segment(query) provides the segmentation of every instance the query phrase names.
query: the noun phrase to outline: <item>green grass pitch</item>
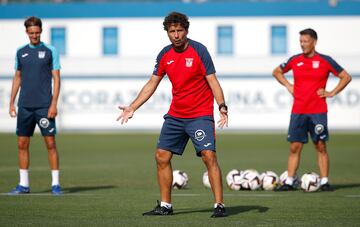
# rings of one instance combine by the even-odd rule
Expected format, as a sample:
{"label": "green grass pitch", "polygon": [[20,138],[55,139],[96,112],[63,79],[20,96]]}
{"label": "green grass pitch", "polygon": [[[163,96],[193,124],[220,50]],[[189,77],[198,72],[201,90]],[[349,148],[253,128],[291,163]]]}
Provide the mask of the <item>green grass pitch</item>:
{"label": "green grass pitch", "polygon": [[[9,196],[5,194],[18,183],[16,136],[11,134],[0,134],[0,226],[174,226],[344,226],[360,226],[360,133],[333,133],[328,144],[331,163],[330,179],[336,190],[332,192],[305,193],[301,191],[290,192],[246,191],[231,191],[224,185],[224,198],[230,217],[219,219],[211,219],[213,200],[210,190],[202,186],[202,175],[205,171],[205,167],[200,158],[196,157],[190,142],[183,156],[174,156],[172,164],[174,169],[181,169],[189,175],[189,184],[187,189],[173,191],[174,216],[165,217],[143,217],[141,213],[153,209],[159,196],[154,155],[158,134],[76,134],[60,133],[57,137],[57,145],[60,153],[61,179],[64,195],[56,197],[51,195],[50,190],[51,179],[45,147],[41,136],[35,135],[31,141],[31,163],[30,172],[31,194],[23,196]],[[224,177],[228,171],[235,168],[242,169],[254,168],[260,172],[271,170],[280,175],[286,168],[288,149],[288,144],[285,140],[286,134],[234,134],[222,133],[217,135],[218,158]],[[305,145],[298,175],[312,171],[318,172],[314,148],[312,143]]]}

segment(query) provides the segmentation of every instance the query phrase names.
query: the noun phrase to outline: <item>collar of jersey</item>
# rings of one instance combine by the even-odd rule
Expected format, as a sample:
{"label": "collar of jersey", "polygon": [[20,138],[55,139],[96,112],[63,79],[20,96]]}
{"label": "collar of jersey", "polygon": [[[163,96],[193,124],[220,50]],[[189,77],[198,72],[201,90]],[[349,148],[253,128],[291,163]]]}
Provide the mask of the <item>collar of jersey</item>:
{"label": "collar of jersey", "polygon": [[35,48],[33,49],[38,48],[44,45],[43,42],[40,42],[39,44],[35,46],[36,45],[32,45],[30,42],[29,45],[30,48]]}
{"label": "collar of jersey", "polygon": [[311,59],[315,57],[317,54],[318,56],[318,52],[315,51],[314,55],[311,57],[306,57],[303,53],[303,57],[306,59]]}

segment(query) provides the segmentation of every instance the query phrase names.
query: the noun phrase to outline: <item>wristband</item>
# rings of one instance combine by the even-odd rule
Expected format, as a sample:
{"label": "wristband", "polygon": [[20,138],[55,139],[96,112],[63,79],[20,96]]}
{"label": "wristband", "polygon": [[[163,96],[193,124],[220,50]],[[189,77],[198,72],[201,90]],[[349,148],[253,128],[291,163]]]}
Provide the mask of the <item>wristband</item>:
{"label": "wristband", "polygon": [[220,112],[222,108],[226,108],[225,109],[227,112],[228,108],[226,104],[225,103],[221,103],[219,106],[219,110]]}

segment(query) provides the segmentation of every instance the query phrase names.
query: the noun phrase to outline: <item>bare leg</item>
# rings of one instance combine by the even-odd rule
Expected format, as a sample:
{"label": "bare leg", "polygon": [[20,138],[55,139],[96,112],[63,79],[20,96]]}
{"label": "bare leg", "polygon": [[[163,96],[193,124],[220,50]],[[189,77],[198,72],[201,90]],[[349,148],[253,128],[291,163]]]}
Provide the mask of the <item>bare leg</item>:
{"label": "bare leg", "polygon": [[18,154],[19,168],[22,169],[29,169],[30,162],[29,159],[29,153],[30,137],[23,136],[19,136],[18,139]]}
{"label": "bare leg", "polygon": [[300,161],[300,157],[303,146],[303,143],[297,142],[292,142],[290,146],[290,151],[288,159],[288,176],[290,177],[294,177],[299,165]]}
{"label": "bare leg", "polygon": [[214,196],[215,202],[216,203],[224,203],[223,196],[222,178],[221,174],[221,170],[217,162],[217,160],[216,153],[212,151],[208,150],[205,150],[201,152],[203,162],[204,162],[207,168],[208,172],[209,179]]}
{"label": "bare leg", "polygon": [[172,153],[168,151],[160,149],[157,149],[155,156],[156,161],[157,165],[157,174],[158,182],[160,189],[161,202],[171,203],[171,192],[173,177],[172,172],[172,168],[171,163]]}
{"label": "bare leg", "polygon": [[44,140],[48,151],[48,159],[51,170],[58,170],[59,168],[59,156],[56,147],[55,137],[53,136],[44,136]]}
{"label": "bare leg", "polygon": [[321,140],[315,143],[314,143],[317,154],[318,164],[320,172],[320,177],[328,177],[329,173],[329,157],[327,152],[326,145],[325,141],[324,141]]}

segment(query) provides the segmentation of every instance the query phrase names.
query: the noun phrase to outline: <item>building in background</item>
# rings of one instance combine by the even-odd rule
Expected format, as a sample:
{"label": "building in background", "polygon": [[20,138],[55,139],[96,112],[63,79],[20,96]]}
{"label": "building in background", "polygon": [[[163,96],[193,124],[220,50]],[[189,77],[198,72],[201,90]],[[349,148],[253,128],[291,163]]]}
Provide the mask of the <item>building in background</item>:
{"label": "building in background", "polygon": [[[334,57],[354,78],[348,89],[329,101],[329,126],[334,129],[349,130],[360,130],[360,60],[360,30],[355,28],[360,28],[360,2],[352,1],[225,1],[151,1],[130,3],[110,1],[102,3],[81,3],[43,4],[23,4],[9,3],[0,6],[0,28],[3,32],[0,45],[0,131],[12,131],[15,127],[15,120],[7,117],[8,99],[10,93],[12,76],[14,72],[14,55],[17,47],[28,42],[22,22],[26,16],[36,15],[43,19],[43,40],[55,46],[61,53],[63,80],[58,125],[60,130],[121,130],[126,128],[137,129],[158,129],[162,121],[162,114],[166,113],[171,94],[169,82],[162,83],[154,97],[136,113],[137,120],[121,128],[115,120],[118,114],[117,105],[129,102],[151,74],[156,56],[162,47],[169,43],[162,27],[163,17],[171,11],[179,11],[188,14],[191,22],[189,37],[206,44],[217,68],[217,73],[222,84],[231,113],[230,130],[286,130],[288,124],[283,119],[288,117],[292,99],[285,90],[278,86],[271,75],[272,69],[293,54],[300,53],[298,31],[308,27],[314,28],[319,33],[318,51],[326,53]],[[336,81],[331,79],[328,86],[333,86]]]}

